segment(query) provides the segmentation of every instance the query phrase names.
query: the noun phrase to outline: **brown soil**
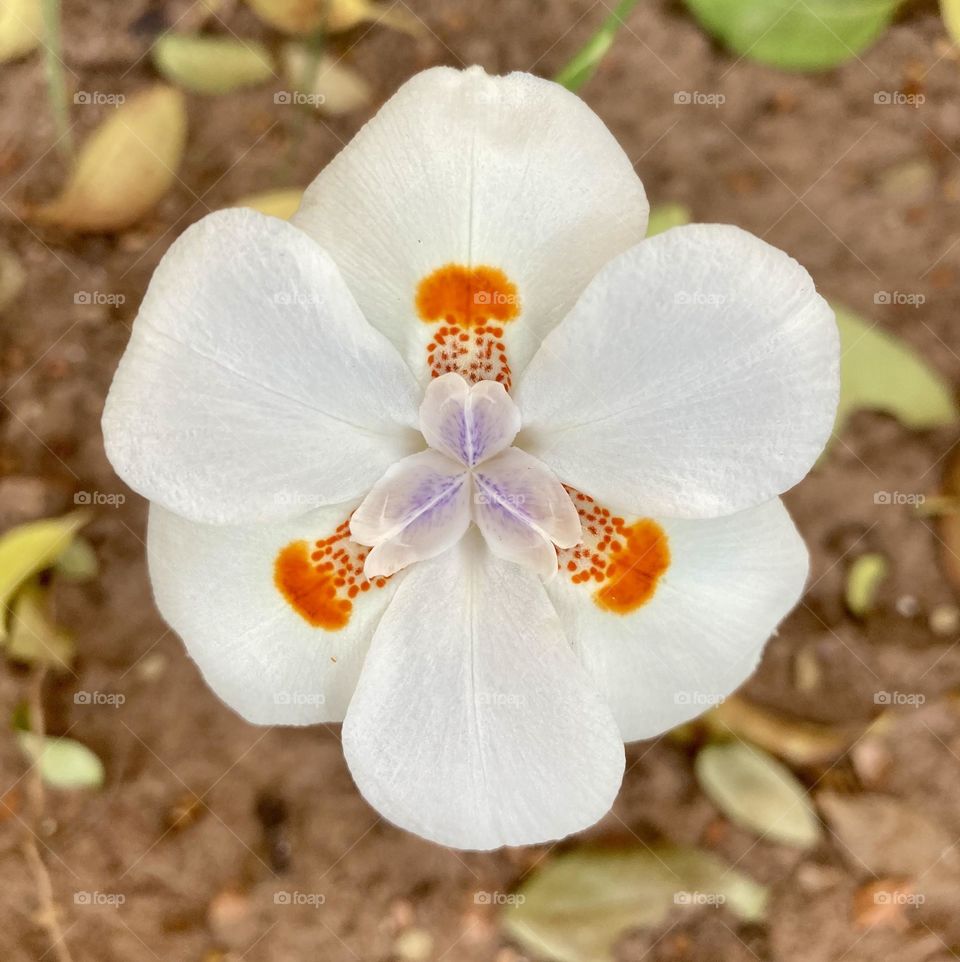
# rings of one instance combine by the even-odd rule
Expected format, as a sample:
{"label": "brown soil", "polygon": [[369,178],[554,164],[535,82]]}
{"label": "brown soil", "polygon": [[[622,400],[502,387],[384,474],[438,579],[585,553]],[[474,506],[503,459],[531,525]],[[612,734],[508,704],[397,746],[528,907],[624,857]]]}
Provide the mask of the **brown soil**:
{"label": "brown soil", "polygon": [[[152,607],[143,561],[144,502],[129,493],[125,505],[100,508],[89,530],[103,569],[96,582],[57,588],[57,617],[77,633],[77,672],[46,686],[49,728],[87,743],[106,763],[107,785],[101,793],[49,793],[41,846],[74,960],[94,962],[142,960],[377,960],[391,958],[398,933],[415,926],[430,934],[429,959],[515,961],[521,953],[501,934],[496,907],[474,904],[476,891],[510,891],[547,848],[464,855],[429,844],[383,823],[353,789],[334,726],[300,730],[252,728],[217,700]],[[821,290],[899,334],[954,383],[960,380],[960,244],[960,66],[945,47],[934,4],[914,5],[876,46],[840,69],[812,77],[783,74],[722,52],[674,2],[640,3],[597,76],[581,92],[633,157],[653,202],[682,201],[700,220],[737,223],[790,252],[811,270]],[[120,236],[74,238],[25,226],[14,214],[22,205],[51,196],[65,174],[45,100],[43,65],[37,56],[2,68],[0,139],[4,237],[30,271],[26,291],[0,326],[0,506],[3,525],[67,509],[75,491],[125,492],[104,458],[99,427],[101,404],[146,282],[167,245],[190,221],[251,191],[307,183],[366,118],[308,121],[301,139],[289,114],[277,115],[270,86],[224,98],[190,98],[190,145],[180,181],[148,220]],[[877,690],[923,693],[927,704],[899,711],[882,744],[888,760],[870,788],[908,802],[956,838],[960,832],[960,717],[947,695],[960,684],[958,632],[934,633],[929,612],[955,598],[940,566],[938,535],[910,506],[875,504],[875,492],[934,493],[956,432],[912,433],[885,416],[861,412],[823,463],[787,500],[813,552],[809,595],[781,631],[745,692],[756,702],[800,718],[836,723],[873,717]],[[658,930],[628,935],[618,949],[621,958],[803,962],[954,959],[960,928],[951,911],[921,913],[905,931],[856,926],[853,893],[872,876],[832,838],[805,857],[724,824],[692,780],[690,751],[668,740],[629,746],[628,773],[614,814],[586,835],[629,844],[635,837],[711,845],[775,892],[769,923],[750,927],[717,910],[679,914]],[[461,0],[415,1],[412,6],[430,29],[419,41],[380,29],[358,30],[340,41],[350,63],[370,79],[382,100],[414,71],[436,63],[482,63],[489,71],[530,70],[549,77],[577,50],[607,10],[586,0],[507,0],[483,5]],[[65,5],[65,59],[76,89],[131,93],[152,80],[146,0],[120,5],[78,0]],[[0,810],[0,958],[13,961],[55,958],[37,912],[37,885],[22,851],[28,807],[22,759],[9,733],[0,738],[7,808]],[[843,582],[851,558],[865,550],[883,551],[894,563],[876,614],[859,623],[843,609]],[[6,665],[0,669],[0,717],[8,718],[27,695],[27,675]],[[844,792],[862,786],[863,776],[847,757],[837,767],[803,776]],[[800,651],[814,654],[823,678],[814,694],[802,694],[794,680]],[[234,32],[275,42],[245,7],[224,17]],[[923,91],[921,108],[874,104],[875,91]],[[78,689],[123,693],[120,708],[74,704]],[[923,307],[874,305],[878,290],[923,293]],[[72,107],[76,137],[93,128],[110,107]],[[274,904],[279,890],[324,894],[321,906]],[[117,307],[74,304],[78,290],[125,295]],[[676,104],[677,91],[723,93],[722,106]],[[81,904],[83,892],[123,894],[124,904]],[[170,22],[187,8],[183,1],[156,5]]]}

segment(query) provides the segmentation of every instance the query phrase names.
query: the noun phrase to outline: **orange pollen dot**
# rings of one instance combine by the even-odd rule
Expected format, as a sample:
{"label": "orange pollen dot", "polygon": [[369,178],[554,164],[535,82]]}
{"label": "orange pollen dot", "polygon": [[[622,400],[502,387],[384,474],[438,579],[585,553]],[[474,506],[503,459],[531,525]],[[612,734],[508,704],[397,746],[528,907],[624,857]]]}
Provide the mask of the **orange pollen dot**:
{"label": "orange pollen dot", "polygon": [[520,312],[520,302],[517,289],[502,270],[490,266],[466,267],[451,263],[439,268],[419,282],[415,300],[417,313],[425,323],[444,321],[462,329],[492,321],[506,322],[515,318]]}
{"label": "orange pollen dot", "polygon": [[625,545],[610,561],[605,572],[605,583],[593,596],[596,604],[602,608],[620,614],[628,614],[643,605],[653,596],[659,580],[670,565],[670,553],[666,534],[656,522],[650,519],[642,519],[624,529]]}

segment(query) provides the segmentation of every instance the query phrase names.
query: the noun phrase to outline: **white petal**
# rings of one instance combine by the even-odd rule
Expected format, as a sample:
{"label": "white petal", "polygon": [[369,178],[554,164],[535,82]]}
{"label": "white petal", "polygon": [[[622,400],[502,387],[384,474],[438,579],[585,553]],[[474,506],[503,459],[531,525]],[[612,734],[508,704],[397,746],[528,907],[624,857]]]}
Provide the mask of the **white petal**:
{"label": "white petal", "polygon": [[417,393],[413,379],[391,344],[366,323],[332,261],[311,239],[287,223],[247,209],[232,209],[211,214],[185,232],[170,248],[152,279],[106,403],[103,424],[107,454],[118,473],[139,493],[193,520],[229,523],[279,519],[361,496],[392,462],[412,450],[401,425],[416,426]]}
{"label": "white petal", "polygon": [[778,499],[737,514],[709,520],[657,520],[668,539],[670,562],[648,601],[627,614],[606,610],[594,600],[597,583],[573,584],[563,572],[546,587],[580,657],[612,707],[625,741],[655,736],[707,710],[733,691],[753,672],[767,639],[801,596],[808,568],[807,551],[782,503]]}
{"label": "white petal", "polygon": [[493,558],[473,535],[439,558],[416,566],[408,571],[377,631],[343,727],[343,746],[351,772],[363,796],[391,822],[436,842],[461,848],[482,849],[552,840],[591,825],[610,808],[623,773],[623,747],[609,710],[594,692],[572,652],[540,582],[532,573]]}
{"label": "white petal", "polygon": [[406,458],[391,466],[354,513],[351,520],[352,537],[361,544],[375,546],[366,559],[365,571],[368,577],[387,576],[414,562],[431,558],[446,550],[460,539],[470,523],[471,484],[469,474],[462,465],[433,450],[427,450]]}
{"label": "white petal", "polygon": [[419,74],[406,83],[312,183],[294,220],[332,254],[369,321],[390,337],[408,360],[412,370],[427,379],[425,346],[432,329],[417,318],[414,301],[419,282],[443,265],[489,266],[502,270],[517,287],[522,312],[504,334],[514,372],[521,371],[548,330],[567,313],[586,284],[606,261],[644,238],[649,205],[630,161],[603,123],[582,101],[557,84],[521,72],[493,78],[474,66],[466,71],[438,67]]}
{"label": "white petal", "polygon": [[474,471],[474,518],[492,552],[499,557],[530,567],[543,577],[549,578],[557,570],[557,557],[553,545],[570,548],[580,542],[582,535],[579,517],[567,493],[552,472],[536,459],[516,448],[511,448]]}
{"label": "white petal", "polygon": [[428,384],[420,410],[420,428],[427,442],[431,447],[468,466],[474,466],[492,457],[510,445],[520,428],[520,414],[503,385],[495,381],[483,380],[471,386],[460,374],[448,373],[435,379]]}
{"label": "white petal", "polygon": [[[150,573],[157,608],[182,639],[213,691],[244,718],[256,724],[307,724],[339,721],[343,718],[374,629],[395,589],[393,580],[358,593],[351,602],[344,587],[322,605],[336,604],[342,626],[333,630],[309,622],[280,591],[278,563],[281,553],[305,540],[304,568],[310,572],[310,551],[316,541],[330,537],[349,515],[348,507],[325,508],[298,519],[275,524],[238,526],[206,525],[189,521],[151,504],[148,531],[148,553]],[[321,614],[310,599],[331,582],[308,574],[297,587],[302,587],[300,607]],[[362,553],[352,546],[355,572],[362,568]]]}
{"label": "white petal", "polygon": [[601,272],[563,323],[547,338],[514,394],[525,424],[518,444],[552,467],[562,481],[626,513],[689,517],[716,516],[758,504],[793,486],[809,470],[830,434],[838,395],[839,342],[832,310],[816,293],[808,273],[784,253],[733,226],[693,225],[652,237],[620,257]]}

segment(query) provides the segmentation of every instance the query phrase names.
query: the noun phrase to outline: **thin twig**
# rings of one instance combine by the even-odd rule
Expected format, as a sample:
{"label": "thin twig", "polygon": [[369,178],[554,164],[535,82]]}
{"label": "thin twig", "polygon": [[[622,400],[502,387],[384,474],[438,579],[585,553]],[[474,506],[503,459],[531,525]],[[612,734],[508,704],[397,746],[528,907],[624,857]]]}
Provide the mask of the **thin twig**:
{"label": "thin twig", "polygon": [[[48,933],[57,962],[73,962],[59,919],[51,878],[36,844],[37,832],[41,826],[45,810],[45,792],[39,762],[35,760],[27,782],[34,824],[28,827],[24,848],[26,859],[35,879],[40,906],[39,920]],[[42,695],[47,669],[45,663],[36,670],[32,679],[28,698],[30,730],[40,741],[46,737]]]}

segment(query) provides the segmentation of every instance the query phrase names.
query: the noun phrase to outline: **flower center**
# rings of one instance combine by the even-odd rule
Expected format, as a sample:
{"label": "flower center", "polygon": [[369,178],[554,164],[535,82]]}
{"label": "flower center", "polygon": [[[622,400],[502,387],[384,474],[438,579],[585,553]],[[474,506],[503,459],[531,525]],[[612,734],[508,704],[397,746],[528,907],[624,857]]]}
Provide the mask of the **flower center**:
{"label": "flower center", "polygon": [[492,551],[500,557],[529,566],[546,578],[557,572],[557,547],[568,548],[580,543],[582,535],[579,517],[569,496],[549,469],[538,460],[511,445],[520,427],[520,413],[502,384],[484,379],[471,385],[459,374],[451,371],[436,378],[428,385],[420,411],[420,427],[429,448],[392,466],[352,516],[350,529],[354,541],[372,548],[364,563],[367,578],[388,576],[414,562],[436,556],[451,547],[474,522]]}
{"label": "flower center", "polygon": [[438,325],[427,347],[427,362],[432,376],[436,378],[446,373],[457,373],[473,384],[484,379],[502,383],[508,391],[511,385],[511,374],[503,337],[505,325],[520,315],[521,304],[516,285],[498,268],[488,266],[468,267],[451,263],[437,269],[420,281],[415,296],[417,314],[424,323]]}

